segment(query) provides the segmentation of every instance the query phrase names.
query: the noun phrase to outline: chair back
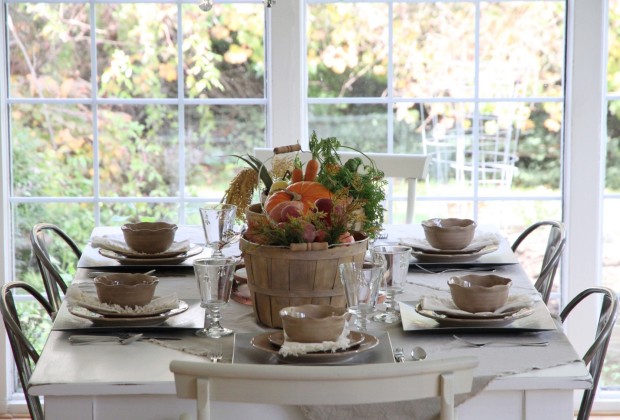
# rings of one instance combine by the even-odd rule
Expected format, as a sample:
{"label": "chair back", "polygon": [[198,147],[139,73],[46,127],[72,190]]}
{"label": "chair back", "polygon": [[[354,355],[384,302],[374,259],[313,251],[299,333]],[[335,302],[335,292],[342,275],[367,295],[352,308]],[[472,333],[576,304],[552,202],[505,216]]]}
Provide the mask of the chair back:
{"label": "chair back", "polygon": [[43,315],[47,315],[51,321],[54,310],[47,300],[35,289],[30,285],[23,282],[16,281],[5,284],[2,288],[2,295],[0,298],[0,310],[11,347],[18,374],[26,399],[31,418],[34,420],[43,420],[44,418],[42,407],[39,398],[28,393],[28,386],[31,375],[34,368],[39,359],[39,354],[30,341],[24,332],[23,327],[26,323],[20,320],[20,315],[17,310],[16,301],[13,291],[18,290],[25,292],[34,298],[35,303],[37,302],[44,311]]}
{"label": "chair back", "polygon": [[338,366],[257,365],[249,364],[215,364],[206,362],[172,361],[170,367],[175,376],[177,397],[197,399],[198,419],[210,419],[210,401],[217,401],[287,405],[329,405],[375,403],[413,400],[434,397],[441,397],[441,420],[454,419],[454,394],[469,392],[472,386],[473,370],[479,363],[475,357],[461,357],[406,363],[392,363]]}
{"label": "chair back", "polygon": [[[417,180],[426,178],[430,159],[429,155],[407,154],[373,153],[366,153],[362,154],[350,151],[337,151],[343,162],[354,157],[360,157],[363,159],[372,159],[380,170],[384,172],[385,176],[389,178],[402,178],[407,180],[408,185],[406,223],[412,223],[413,219],[416,191]],[[273,149],[267,148],[254,148],[254,156],[271,168],[270,159],[274,156]],[[311,153],[300,153],[299,156],[302,162],[305,163],[311,158]]]}
{"label": "chair back", "polygon": [[579,411],[577,416],[577,420],[584,420],[588,419],[591,411],[598,385],[612,331],[616,321],[618,308],[618,300],[616,294],[612,289],[605,287],[591,287],[581,292],[573,298],[561,312],[559,317],[563,323],[575,307],[588,296],[593,295],[599,295],[602,299],[595,337],[592,344],[583,357],[584,362],[589,368],[590,374],[592,378],[592,387],[584,392]]}
{"label": "chair back", "polygon": [[72,239],[63,231],[58,227],[52,224],[46,223],[42,223],[34,226],[31,232],[30,238],[33,250],[42,278],[44,287],[50,303],[56,312],[59,309],[62,301],[61,294],[65,294],[67,290],[67,285],[57,267],[53,262],[53,258],[48,251],[48,239],[47,234],[51,233],[62,239],[71,250],[76,258],[76,264],[82,255],[81,251]]}
{"label": "chair back", "polygon": [[522,232],[512,245],[513,252],[516,252],[525,239],[534,232],[549,227],[549,232],[547,242],[543,257],[539,274],[535,282],[535,288],[541,295],[543,301],[547,304],[549,300],[555,277],[560,260],[566,244],[566,235],[564,226],[562,222],[551,220],[546,220],[535,223]]}

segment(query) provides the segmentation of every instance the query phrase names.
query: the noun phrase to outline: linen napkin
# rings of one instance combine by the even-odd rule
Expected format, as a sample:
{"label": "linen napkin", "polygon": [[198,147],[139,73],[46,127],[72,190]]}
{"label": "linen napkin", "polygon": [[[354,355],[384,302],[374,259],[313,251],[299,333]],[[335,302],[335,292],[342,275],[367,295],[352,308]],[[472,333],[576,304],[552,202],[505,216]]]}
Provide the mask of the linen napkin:
{"label": "linen napkin", "polygon": [[176,293],[160,297],[156,297],[146,305],[133,307],[125,307],[115,304],[109,304],[101,302],[95,295],[78,290],[73,287],[69,289],[66,297],[70,305],[82,306],[88,309],[93,308],[112,313],[132,315],[142,315],[146,316],[150,314],[160,313],[169,310],[175,309],[179,307],[179,300]]}
{"label": "linen napkin", "polygon": [[350,330],[347,322],[341,334],[336,341],[326,341],[319,343],[303,343],[288,341],[285,333],[285,338],[284,342],[278,351],[280,355],[284,357],[289,356],[297,356],[309,353],[322,351],[325,352],[329,351],[331,352],[335,352],[339,350],[346,350],[349,346],[349,339],[348,337]]}
{"label": "linen napkin", "polygon": [[403,245],[412,247],[415,250],[432,253],[474,253],[479,251],[488,246],[494,245],[499,246],[499,240],[496,234],[492,233],[480,233],[475,235],[471,243],[466,247],[462,249],[448,251],[439,249],[431,246],[425,238],[417,238],[411,237],[403,238],[399,238],[399,243]]}
{"label": "linen napkin", "polygon": [[[436,312],[440,312],[447,315],[456,316],[471,315],[472,313],[460,309],[456,306],[451,298],[446,298],[435,296],[422,296],[420,303],[421,309]],[[513,313],[520,310],[532,307],[534,303],[534,298],[532,295],[518,294],[508,296],[507,302],[504,305],[492,312],[479,312],[475,315],[485,316],[483,315],[496,315],[506,313]]]}
{"label": "linen napkin", "polygon": [[[91,239],[91,246],[94,248],[101,248],[124,254],[142,254],[133,250],[127,245],[122,236],[116,235],[106,235],[102,236],[93,236]],[[160,254],[181,253],[188,252],[190,248],[190,244],[189,240],[184,240],[179,242],[173,242],[169,249]],[[151,256],[158,254],[143,254]]]}

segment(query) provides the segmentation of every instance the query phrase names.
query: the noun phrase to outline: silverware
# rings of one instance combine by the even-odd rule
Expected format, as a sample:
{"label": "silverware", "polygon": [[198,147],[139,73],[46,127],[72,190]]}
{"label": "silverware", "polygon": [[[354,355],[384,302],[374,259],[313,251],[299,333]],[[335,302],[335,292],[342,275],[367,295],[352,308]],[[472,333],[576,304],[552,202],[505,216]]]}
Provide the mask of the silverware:
{"label": "silverware", "polygon": [[411,352],[411,356],[414,361],[421,361],[426,359],[427,355],[426,351],[421,347],[417,346],[412,348]]}
{"label": "silverware", "polygon": [[211,361],[213,363],[217,363],[221,360],[223,359],[223,354],[222,350],[218,348],[209,352],[207,356]]}
{"label": "silverware", "polygon": [[470,346],[479,348],[487,346],[496,344],[510,346],[519,346],[540,347],[544,347],[549,345],[549,341],[531,342],[524,342],[504,340],[494,340],[488,341],[483,343],[470,341],[456,335],[453,335],[453,338],[460,342]]}
{"label": "silverware", "polygon": [[394,360],[395,358],[396,362],[405,362],[405,357],[403,349],[401,347],[397,347],[393,349]]}
{"label": "silverware", "polygon": [[453,268],[437,270],[431,270],[424,267],[418,264],[411,264],[416,268],[423,272],[430,274],[439,274],[453,272],[459,272],[463,271],[470,272],[495,272],[497,268],[489,267],[482,267],[460,268]]}
{"label": "silverware", "polygon": [[143,332],[138,334],[122,334],[118,336],[85,335],[73,335],[69,337],[69,342],[76,345],[107,342],[118,343],[126,345],[139,340],[155,339],[160,340],[179,340],[182,338],[176,337],[160,337],[144,336]]}

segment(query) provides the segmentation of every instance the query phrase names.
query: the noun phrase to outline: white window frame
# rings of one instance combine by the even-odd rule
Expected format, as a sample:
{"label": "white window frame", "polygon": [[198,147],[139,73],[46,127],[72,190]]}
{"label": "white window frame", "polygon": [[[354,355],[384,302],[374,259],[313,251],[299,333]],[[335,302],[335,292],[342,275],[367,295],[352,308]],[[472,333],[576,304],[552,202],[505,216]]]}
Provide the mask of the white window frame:
{"label": "white window frame", "polygon": [[[563,300],[569,299],[581,290],[600,283],[602,262],[601,240],[603,183],[605,168],[605,95],[607,0],[567,0],[567,35],[565,137],[563,185],[564,203],[563,211],[569,239],[563,262]],[[307,138],[307,118],[305,62],[305,9],[303,0],[279,0],[272,9],[266,25],[272,37],[267,36],[266,56],[276,63],[282,61],[277,57],[298,58],[285,66],[268,66],[266,96],[272,100],[268,105],[267,139],[271,146],[290,144],[298,139],[303,145]],[[0,188],[1,200],[0,237],[3,245],[0,260],[2,283],[12,280],[10,249],[12,230],[9,215],[9,191],[10,187],[7,102],[0,97]],[[568,333],[579,351],[584,350],[588,338],[579,333],[592,327],[595,317],[593,313],[591,319],[584,317],[569,322]],[[0,412],[25,412],[25,406],[14,406],[10,400],[9,380],[0,381]],[[6,32],[0,31],[0,89],[7,93]],[[595,409],[620,410],[620,399],[597,401]],[[0,356],[6,361],[9,353],[5,333],[0,336]],[[7,378],[11,369],[7,361],[0,364],[0,376]],[[5,23],[5,0],[0,11],[0,21]]]}

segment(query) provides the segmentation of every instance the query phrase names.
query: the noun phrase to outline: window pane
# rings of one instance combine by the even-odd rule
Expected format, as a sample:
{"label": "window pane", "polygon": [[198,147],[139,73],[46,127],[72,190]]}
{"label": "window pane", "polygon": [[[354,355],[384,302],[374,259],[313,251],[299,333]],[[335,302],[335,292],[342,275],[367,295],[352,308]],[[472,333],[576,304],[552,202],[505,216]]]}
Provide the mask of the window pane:
{"label": "window pane", "polygon": [[563,95],[562,81],[564,49],[564,24],[565,6],[563,1],[533,1],[511,2],[482,2],[480,22],[480,97],[518,97],[523,96],[546,97],[559,97]]}
{"label": "window pane", "polygon": [[89,106],[79,105],[34,105],[25,104],[11,106],[11,148],[13,195],[18,196],[49,196],[53,197],[70,196],[89,196],[93,194],[93,181],[92,114]]}
{"label": "window pane", "polygon": [[112,197],[116,196],[157,197],[174,196],[178,195],[179,169],[177,106],[127,106],[103,106],[99,108],[98,119],[100,150],[100,192],[102,196]]}
{"label": "window pane", "polygon": [[177,72],[178,60],[176,41],[177,23],[177,6],[169,4],[140,3],[136,4],[97,4],[97,52],[98,66],[97,73],[100,96],[120,98],[148,98],[177,97],[177,83],[178,76]]}
{"label": "window pane", "polygon": [[11,24],[7,30],[10,62],[10,93],[12,97],[37,97],[72,98],[89,97],[91,90],[90,51],[89,4],[56,4],[34,3],[32,4],[8,4],[7,9]]}
{"label": "window pane", "polygon": [[126,223],[132,223],[140,221],[166,221],[170,223],[178,223],[179,207],[177,203],[150,203],[136,202],[134,203],[106,203],[101,205],[101,224],[105,226],[119,226]]}
{"label": "window pane", "polygon": [[217,3],[207,14],[192,4],[183,6],[183,51],[185,86],[185,96],[192,98],[264,98],[264,14],[262,4],[242,4],[222,5]]}
{"label": "window pane", "polygon": [[384,96],[387,85],[388,55],[388,8],[386,4],[368,3],[350,3],[346,4],[320,4],[308,6],[307,42],[308,46],[307,64],[309,73],[308,92],[309,97],[365,97]]}
{"label": "window pane", "polygon": [[313,105],[309,107],[309,132],[316,131],[318,138],[337,137],[342,144],[364,152],[387,152],[387,115],[385,105]]}
{"label": "window pane", "polygon": [[474,3],[430,3],[426,4],[394,3],[393,41],[394,55],[394,95],[398,97],[460,97],[473,96],[475,70],[474,63],[475,25],[474,27],[475,7]]}

